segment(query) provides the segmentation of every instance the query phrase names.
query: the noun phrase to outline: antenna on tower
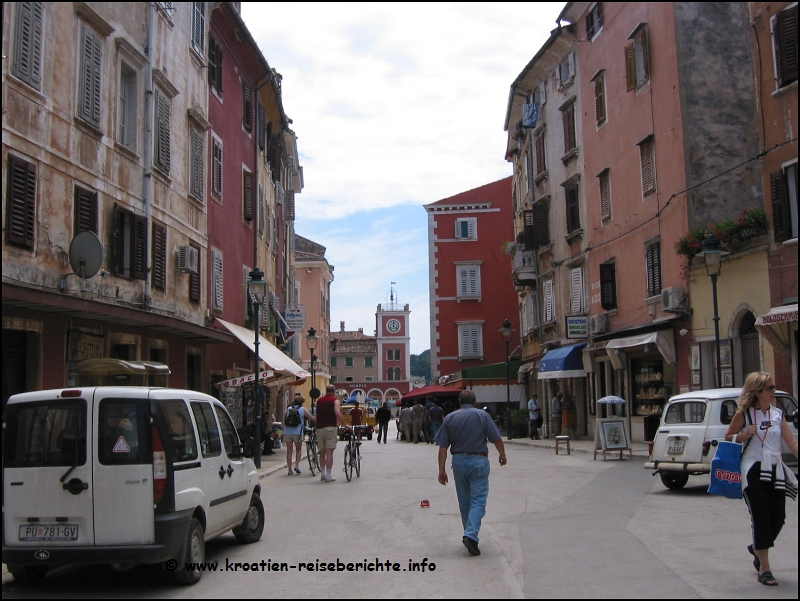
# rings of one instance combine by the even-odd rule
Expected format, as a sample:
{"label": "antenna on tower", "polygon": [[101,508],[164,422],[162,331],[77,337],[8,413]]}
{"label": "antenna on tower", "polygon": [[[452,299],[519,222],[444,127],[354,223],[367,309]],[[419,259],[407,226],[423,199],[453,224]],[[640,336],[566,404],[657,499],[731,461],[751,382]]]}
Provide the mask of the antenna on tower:
{"label": "antenna on tower", "polygon": [[397,282],[390,282],[391,285],[388,291],[388,299],[387,310],[395,310],[397,306],[397,295],[396,291],[394,287]]}

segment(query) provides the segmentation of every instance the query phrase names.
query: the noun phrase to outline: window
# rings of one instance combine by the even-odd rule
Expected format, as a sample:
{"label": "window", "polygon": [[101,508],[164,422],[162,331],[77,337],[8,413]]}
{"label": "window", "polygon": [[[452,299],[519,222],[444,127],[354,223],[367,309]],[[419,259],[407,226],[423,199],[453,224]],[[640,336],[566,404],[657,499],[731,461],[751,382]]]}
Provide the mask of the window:
{"label": "window", "polygon": [[525,164],[526,168],[525,175],[525,187],[526,195],[530,194],[534,178],[534,169],[533,165],[534,159],[534,150],[529,149],[525,157]]}
{"label": "window", "polygon": [[202,255],[201,248],[195,244],[190,244],[190,246],[196,250],[198,258],[197,265],[197,273],[189,273],[189,299],[191,302],[198,303],[201,301],[201,281]]}
{"label": "window", "polygon": [[242,455],[239,438],[235,428],[227,412],[215,404],[214,409],[216,413],[219,424],[226,455],[232,459],[241,459]]}
{"label": "window", "polygon": [[353,382],[354,380],[354,376],[345,376],[345,381],[348,382]]}
{"label": "window", "polygon": [[190,133],[191,143],[190,154],[191,158],[190,165],[190,194],[199,201],[204,202],[204,183],[205,179],[204,168],[204,135],[195,125],[190,125]]}
{"label": "window", "polygon": [[212,146],[213,146],[212,169],[212,193],[221,198],[222,197],[223,173],[223,153],[222,142],[214,135]]}
{"label": "window", "polygon": [[243,219],[250,221],[253,219],[253,213],[254,209],[253,204],[253,174],[244,168],[243,173]]}
{"label": "window", "polygon": [[566,209],[566,219],[567,233],[571,233],[580,229],[579,189],[577,184],[571,184],[565,187]]}
{"label": "window", "polygon": [[458,326],[459,346],[459,358],[478,358],[482,357],[482,324],[465,324]]}
{"label": "window", "polygon": [[221,47],[216,41],[214,36],[209,36],[209,46],[208,69],[209,84],[214,92],[221,98],[223,86],[223,55]]}
{"label": "window", "polygon": [[542,131],[537,134],[534,139],[536,162],[536,175],[540,175],[546,171],[545,138],[545,131],[543,128]]}
{"label": "window", "polygon": [[119,120],[118,143],[132,151],[136,151],[136,122],[137,100],[137,72],[123,63],[120,70],[119,95]]}
{"label": "window", "polygon": [[353,367],[354,365],[354,357],[345,357],[345,367]]}
{"label": "window", "polygon": [[607,116],[606,111],[605,88],[605,81],[604,72],[601,72],[594,80],[595,107],[596,119],[596,123],[598,127],[604,124],[606,121]]}
{"label": "window", "polygon": [[387,361],[401,361],[401,349],[387,349]]}
{"label": "window", "polygon": [[549,235],[549,207],[547,202],[540,200],[533,204],[532,209],[523,211],[524,228],[524,236],[525,250],[537,250],[542,247],[550,244]]}
{"label": "window", "polygon": [[475,297],[479,297],[481,293],[480,282],[480,265],[457,265],[457,271],[458,289],[457,296],[470,298]]}
{"label": "window", "polygon": [[153,287],[164,291],[166,287],[167,269],[167,231],[165,226],[153,222],[152,233],[152,283]]}
{"label": "window", "polygon": [[81,50],[78,93],[79,93],[78,116],[85,121],[96,127],[100,127],[101,111],[101,82],[102,60],[102,42],[99,36],[92,31],[87,25],[83,24],[81,28]]}
{"label": "window", "polygon": [[477,218],[470,218],[456,219],[455,224],[455,237],[458,239],[476,239],[477,237],[476,232]]}
{"label": "window", "polygon": [[364,366],[367,367],[373,367],[373,357],[369,356],[368,357],[364,357]]}
{"label": "window", "polygon": [[611,218],[610,178],[610,169],[606,169],[598,175],[600,191],[600,210],[602,220],[607,220]]}
{"label": "window", "polygon": [[252,87],[248,83],[243,83],[243,111],[242,122],[244,130],[249,133],[252,131],[253,118]]}
{"label": "window", "polygon": [[602,29],[602,3],[596,2],[587,15],[585,20],[586,24],[586,35],[587,39],[592,40]]}
{"label": "window", "polygon": [[781,11],[774,16],[771,21],[773,40],[776,82],[778,89],[798,80],[798,6],[796,5]]}
{"label": "window", "polygon": [[332,357],[331,360],[331,367],[337,367],[338,365],[338,358],[336,357]]}
{"label": "window", "polygon": [[14,76],[37,90],[41,89],[41,65],[43,34],[43,2],[18,2],[17,7],[16,36],[14,51]]}
{"label": "window", "polygon": [[642,22],[634,31],[628,39],[633,40],[625,48],[625,60],[627,91],[631,91],[640,88],[649,81],[649,53],[647,29],[647,25]]}
{"label": "window", "polygon": [[223,311],[224,292],[223,277],[223,254],[217,251],[212,251],[212,309],[216,311]]}
{"label": "window", "polygon": [[74,195],[74,236],[84,231],[90,231],[96,234],[98,233],[98,197],[97,193],[75,186]]}
{"label": "window", "polygon": [[191,406],[195,419],[199,436],[201,452],[204,457],[221,455],[221,444],[219,432],[210,403],[193,401]]}
{"label": "window", "polygon": [[543,291],[544,295],[543,310],[543,323],[550,323],[555,322],[556,318],[555,304],[554,283],[552,279],[548,279],[543,282]]}
{"label": "window", "polygon": [[389,368],[388,371],[388,379],[391,380],[397,381],[401,380],[401,370],[398,366],[394,368]]}
{"label": "window", "polygon": [[654,154],[654,136],[650,136],[639,144],[640,150],[641,167],[642,189],[644,198],[656,192],[656,180]]}
{"label": "window", "polygon": [[574,57],[574,53],[570,52],[564,59],[558,67],[557,72],[559,84],[559,88],[562,88],[572,83],[573,78],[575,74]]}
{"label": "window", "polygon": [[205,24],[205,2],[194,2],[193,5],[192,42],[192,47],[200,56],[204,56]]}
{"label": "window", "polygon": [[617,309],[615,263],[605,263],[600,265],[601,306],[605,311]]}
{"label": "window", "polygon": [[575,116],[574,112],[575,104],[573,101],[569,106],[562,109],[562,120],[564,140],[564,154],[566,155],[576,148],[575,125]]}
{"label": "window", "polygon": [[147,221],[143,216],[139,216],[117,205],[115,209],[114,231],[113,235],[114,249],[114,274],[126,278],[144,280],[146,273]]}
{"label": "window", "polygon": [[365,376],[364,381],[372,382],[374,380],[373,376]]}
{"label": "window", "polygon": [[171,160],[170,146],[171,140],[170,122],[171,114],[171,99],[159,89],[155,88],[156,130],[154,140],[154,165],[166,175],[169,175]]}
{"label": "window", "polygon": [[152,453],[148,451],[147,441],[150,427],[150,413],[147,405],[129,400],[123,399],[106,398],[99,402],[97,431],[98,441],[98,460],[101,465],[140,465],[152,462]]}
{"label": "window", "polygon": [[664,424],[697,423],[702,423],[705,417],[706,403],[703,401],[697,401],[695,402],[687,402],[675,403],[670,406],[664,419]]}
{"label": "window", "polygon": [[798,237],[798,205],[797,201],[798,179],[798,163],[796,162],[782,170],[771,174],[770,181],[772,204],[772,213],[775,242],[781,242]]}
{"label": "window", "polygon": [[536,297],[535,293],[530,293],[525,296],[522,302],[521,314],[522,320],[522,334],[524,335],[535,329],[539,326]]}
{"label": "window", "polygon": [[165,400],[160,402],[159,406],[163,411],[168,423],[168,432],[172,445],[172,462],[179,462],[197,459],[197,450],[196,441],[190,415],[184,402],[179,400]]}
{"label": "window", "polygon": [[571,287],[570,302],[571,311],[573,315],[581,314],[584,310],[583,293],[583,279],[582,275],[583,271],[583,267],[578,267],[570,270]]}
{"label": "window", "polygon": [[338,382],[338,377],[334,375],[332,375],[330,381],[331,383],[335,383]]}
{"label": "window", "polygon": [[661,294],[661,278],[660,255],[660,241],[646,246],[646,264],[647,286],[647,297],[653,297]]}

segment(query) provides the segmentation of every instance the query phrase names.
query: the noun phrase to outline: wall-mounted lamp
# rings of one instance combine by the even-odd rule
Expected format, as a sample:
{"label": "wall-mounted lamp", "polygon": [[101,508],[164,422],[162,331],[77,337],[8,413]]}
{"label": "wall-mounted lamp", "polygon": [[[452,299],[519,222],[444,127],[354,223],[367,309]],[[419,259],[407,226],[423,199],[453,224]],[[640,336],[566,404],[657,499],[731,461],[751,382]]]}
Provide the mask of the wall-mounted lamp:
{"label": "wall-mounted lamp", "polygon": [[686,336],[690,331],[691,330],[685,329],[681,329],[679,332],[680,336]]}

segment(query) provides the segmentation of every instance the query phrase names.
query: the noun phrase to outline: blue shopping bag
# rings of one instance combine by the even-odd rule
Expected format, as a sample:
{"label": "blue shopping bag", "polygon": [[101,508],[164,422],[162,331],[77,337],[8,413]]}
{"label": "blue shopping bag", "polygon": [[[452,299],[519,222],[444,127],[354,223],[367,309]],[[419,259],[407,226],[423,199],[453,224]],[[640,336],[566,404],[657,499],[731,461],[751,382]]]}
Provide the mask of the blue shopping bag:
{"label": "blue shopping bag", "polygon": [[708,493],[719,495],[732,499],[742,499],[742,481],[741,466],[742,444],[724,441],[720,441],[714,458],[711,464],[711,480]]}

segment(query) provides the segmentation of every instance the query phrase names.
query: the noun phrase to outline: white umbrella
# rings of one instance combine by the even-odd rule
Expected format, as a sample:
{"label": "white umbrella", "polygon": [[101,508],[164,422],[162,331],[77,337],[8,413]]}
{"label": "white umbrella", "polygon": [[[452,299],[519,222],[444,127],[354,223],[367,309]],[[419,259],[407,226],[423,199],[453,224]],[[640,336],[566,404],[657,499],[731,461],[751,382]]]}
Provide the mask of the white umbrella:
{"label": "white umbrella", "polygon": [[626,404],[626,400],[618,396],[610,395],[611,396],[606,396],[596,401],[597,403],[606,404]]}

